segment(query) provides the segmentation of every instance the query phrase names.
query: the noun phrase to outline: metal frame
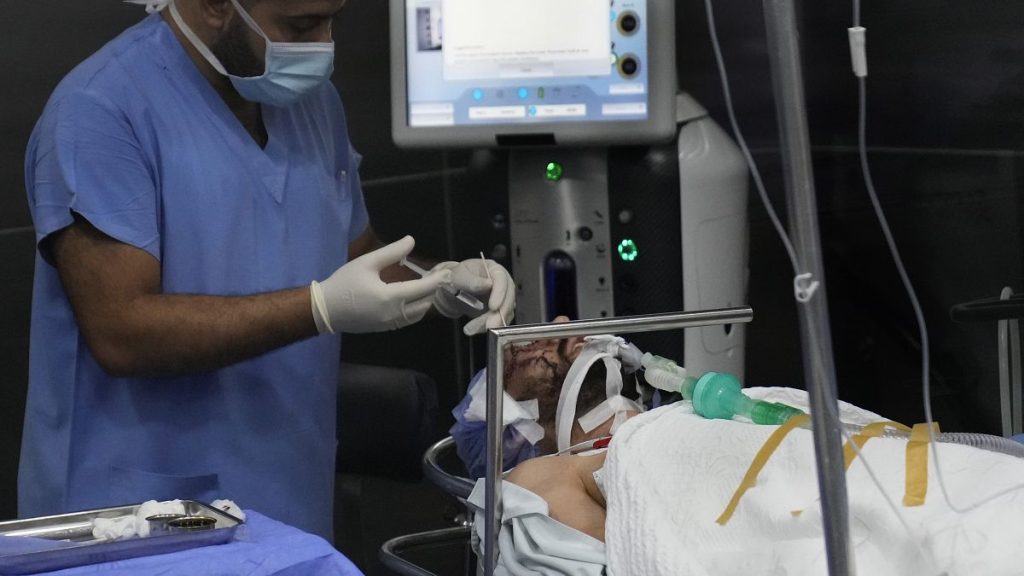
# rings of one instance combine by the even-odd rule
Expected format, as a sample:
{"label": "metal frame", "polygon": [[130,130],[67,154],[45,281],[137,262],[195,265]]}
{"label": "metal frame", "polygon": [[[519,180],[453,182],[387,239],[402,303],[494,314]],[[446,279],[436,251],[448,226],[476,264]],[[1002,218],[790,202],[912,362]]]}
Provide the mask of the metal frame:
{"label": "metal frame", "polygon": [[447,493],[464,500],[468,499],[475,485],[473,480],[451,474],[443,470],[438,461],[439,454],[455,446],[455,441],[452,436],[448,436],[428,448],[422,459],[422,467],[425,477]]}
{"label": "metal frame", "polygon": [[800,37],[795,8],[796,0],[763,0],[764,14],[783,159],[783,171],[792,239],[801,273],[810,273],[818,285],[817,292],[798,306],[806,387],[809,397],[828,569],[830,576],[841,576],[853,573],[849,536],[849,516],[841,432],[838,416],[837,388],[818,224],[813,171],[801,66]]}
{"label": "metal frame", "polygon": [[451,528],[447,528],[396,537],[384,542],[379,552],[379,558],[386,567],[404,576],[438,576],[432,572],[402,558],[401,554],[410,550],[421,547],[458,542],[468,542],[472,526],[458,526]]}
{"label": "metal frame", "polygon": [[[378,553],[379,558],[386,567],[403,576],[438,576],[432,572],[404,558],[403,554],[419,548],[462,542],[468,547],[470,542],[472,522],[463,525],[400,536],[390,539],[383,543]],[[452,474],[444,470],[439,463],[441,455],[455,448],[454,437],[448,436],[429,447],[425,452],[421,461],[424,475],[446,493],[464,501],[468,498],[475,484],[471,479]]]}
{"label": "metal frame", "polygon": [[493,329],[488,333],[487,429],[487,467],[485,481],[485,502],[484,565],[487,576],[492,575],[497,561],[497,537],[500,524],[499,508],[501,504],[500,478],[502,474],[502,437],[504,429],[503,421],[499,415],[503,413],[502,399],[504,363],[503,354],[504,347],[510,344],[548,338],[558,338],[604,334],[624,334],[697,327],[719,324],[744,323],[751,321],[754,312],[748,307],[733,308],[704,311],[680,312],[587,320],[550,324],[535,324]]}
{"label": "metal frame", "polygon": [[[998,355],[1000,382],[1000,399],[1003,436],[1008,437],[1024,432],[1024,413],[1022,413],[1022,371],[1020,351],[1021,350],[1019,320],[1016,316],[998,320],[997,326],[998,344]],[[1013,289],[1004,287],[1000,295],[1000,301],[1009,300],[1013,295]]]}

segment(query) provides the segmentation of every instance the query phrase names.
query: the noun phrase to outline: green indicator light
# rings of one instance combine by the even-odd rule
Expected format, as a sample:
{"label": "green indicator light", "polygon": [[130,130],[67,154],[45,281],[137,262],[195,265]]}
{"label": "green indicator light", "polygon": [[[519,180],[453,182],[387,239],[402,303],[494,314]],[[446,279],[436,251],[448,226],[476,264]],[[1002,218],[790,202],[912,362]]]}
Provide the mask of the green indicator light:
{"label": "green indicator light", "polygon": [[636,243],[630,239],[624,239],[619,244],[617,248],[620,258],[626,262],[633,262],[638,256],[639,252]]}
{"label": "green indicator light", "polygon": [[556,162],[550,162],[546,165],[545,174],[546,178],[550,181],[556,182],[562,178],[564,171],[563,167],[560,163]]}
{"label": "green indicator light", "polygon": [[538,97],[540,98],[544,98],[545,96],[545,91],[544,87],[539,87],[537,91]]}

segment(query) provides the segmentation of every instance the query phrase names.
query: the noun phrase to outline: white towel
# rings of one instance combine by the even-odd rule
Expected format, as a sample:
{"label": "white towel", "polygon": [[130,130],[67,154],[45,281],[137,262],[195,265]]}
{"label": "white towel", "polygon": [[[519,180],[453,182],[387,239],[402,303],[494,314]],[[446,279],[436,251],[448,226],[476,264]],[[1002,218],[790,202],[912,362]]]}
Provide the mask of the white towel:
{"label": "white towel", "polygon": [[[604,472],[608,501],[606,536],[609,576],[767,575],[824,576],[827,572],[811,433],[802,429],[792,430],[763,469],[756,485],[745,494],[727,526],[716,523],[760,447],[776,427],[709,419],[694,415],[690,403],[678,403],[635,417],[622,426],[611,445]],[[929,453],[929,484],[925,505],[909,508],[903,506],[906,440],[875,438],[864,447],[863,454],[912,529],[910,536],[882,499],[858,458],[847,473],[852,546],[858,574],[871,576],[936,574],[1001,576],[1022,573],[1020,543],[1024,538],[1024,489],[963,516],[951,511],[940,493],[933,460]],[[954,503],[962,507],[1003,489],[1024,482],[1024,460],[958,445],[938,445],[944,478]],[[806,394],[799,390],[750,388],[747,394],[806,408]],[[880,419],[871,413],[844,404],[842,420],[861,424]],[[804,512],[794,517],[791,511],[800,509]]]}
{"label": "white towel", "polygon": [[233,501],[228,499],[218,499],[211,502],[211,507],[225,512],[244,522],[246,518],[244,511]]}
{"label": "white towel", "polygon": [[113,540],[129,538],[136,535],[136,524],[134,515],[127,515],[113,518],[96,518],[92,521],[93,527],[92,533],[94,538],[100,540]]}
{"label": "white towel", "polygon": [[[146,501],[137,508],[135,514],[112,518],[97,518],[93,520],[93,537],[97,539],[105,539],[112,540],[129,538],[134,536],[145,537],[150,535],[149,517],[157,515],[174,514],[185,515],[186,511],[182,500],[176,500],[159,502],[155,500]],[[245,514],[234,501],[227,499],[220,499],[213,502],[210,507],[224,511],[245,522]]]}
{"label": "white towel", "polygon": [[142,537],[147,537],[150,533],[148,518],[155,515],[174,514],[185,515],[185,508],[182,502],[178,499],[170,501],[160,502],[153,500],[147,501],[140,505],[135,514],[135,530],[138,535]]}
{"label": "white towel", "polygon": [[105,539],[112,540],[128,538],[136,536],[145,537],[149,536],[150,530],[147,518],[154,515],[167,514],[185,514],[184,504],[179,500],[161,502],[150,500],[140,505],[136,510],[135,514],[122,516],[114,518],[97,518],[93,520],[93,537],[97,539]]}

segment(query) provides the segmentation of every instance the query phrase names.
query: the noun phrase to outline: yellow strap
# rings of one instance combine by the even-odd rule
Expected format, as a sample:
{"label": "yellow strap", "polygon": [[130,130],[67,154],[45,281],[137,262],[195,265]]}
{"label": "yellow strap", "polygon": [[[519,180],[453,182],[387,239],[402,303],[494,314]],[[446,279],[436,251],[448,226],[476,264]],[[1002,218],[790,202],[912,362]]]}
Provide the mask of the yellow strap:
{"label": "yellow strap", "polygon": [[[877,437],[881,435],[885,428],[890,427],[910,433],[912,428],[898,422],[890,421],[879,421],[867,425],[857,434],[850,439],[856,444],[858,449],[862,449],[870,438]],[[853,461],[858,455],[848,441],[844,446],[844,469],[848,470]]]}
{"label": "yellow strap", "polygon": [[[903,504],[908,507],[919,506],[925,503],[928,485],[928,457],[929,429],[927,424],[914,424],[911,436],[906,448],[906,468],[905,491]],[[939,434],[938,423],[934,423],[934,433]]]}
{"label": "yellow strap", "polygon": [[[892,421],[879,421],[864,426],[862,430],[851,438],[851,441],[857,445],[858,450],[862,450],[870,438],[881,436],[885,428],[890,427],[910,433],[912,428],[898,422]],[[844,446],[844,470],[848,470],[858,453],[848,442]],[[790,511],[794,517],[802,515],[803,509]]]}
{"label": "yellow strap", "polygon": [[742,497],[748,489],[755,485],[757,477],[761,470],[789,432],[808,421],[809,416],[805,414],[800,414],[792,417],[784,424],[774,431],[757,453],[739,486],[734,493],[727,507],[716,521],[719,525],[725,525],[732,516]]}

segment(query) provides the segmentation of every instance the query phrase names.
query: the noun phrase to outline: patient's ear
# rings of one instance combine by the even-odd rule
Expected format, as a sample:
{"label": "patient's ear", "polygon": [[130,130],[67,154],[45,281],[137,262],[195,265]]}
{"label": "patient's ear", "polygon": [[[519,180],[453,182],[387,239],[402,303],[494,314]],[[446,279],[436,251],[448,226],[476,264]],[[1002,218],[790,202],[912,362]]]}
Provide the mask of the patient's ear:
{"label": "patient's ear", "polygon": [[584,339],[580,339],[577,341],[572,343],[569,350],[571,357],[575,357],[581,352],[585,345]]}

